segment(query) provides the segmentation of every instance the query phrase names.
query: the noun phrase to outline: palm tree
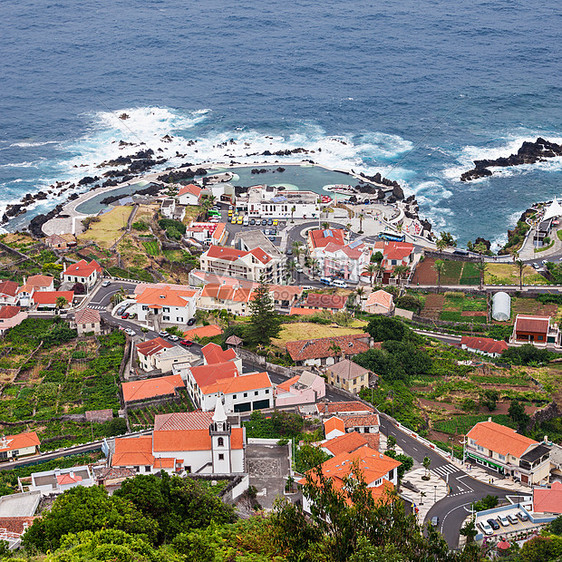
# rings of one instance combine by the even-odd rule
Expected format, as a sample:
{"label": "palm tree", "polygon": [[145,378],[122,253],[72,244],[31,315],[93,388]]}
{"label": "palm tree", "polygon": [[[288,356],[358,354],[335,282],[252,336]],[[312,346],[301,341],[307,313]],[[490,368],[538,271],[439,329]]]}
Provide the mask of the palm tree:
{"label": "palm tree", "polygon": [[360,220],[359,229],[359,233],[363,233],[363,223],[364,215],[365,214],[361,213],[359,215],[359,222]]}
{"label": "palm tree", "polygon": [[383,279],[383,275],[385,271],[385,267],[382,263],[375,264],[376,278],[381,277],[381,283]]}
{"label": "palm tree", "polygon": [[402,278],[407,276],[409,272],[409,267],[406,265],[397,265],[394,269],[394,273],[399,283]]}
{"label": "palm tree", "polygon": [[286,261],[285,268],[285,273],[286,279],[291,280],[296,269],[296,264],[294,260],[290,259]]}
{"label": "palm tree", "polygon": [[59,296],[56,300],[56,309],[60,310],[61,309],[65,307],[68,303],[67,299],[63,296]]}
{"label": "palm tree", "polygon": [[365,290],[363,287],[359,286],[356,289],[356,294],[359,298],[361,300],[364,294]]}
{"label": "palm tree", "polygon": [[522,290],[523,278],[524,269],[525,267],[525,263],[521,260],[519,259],[515,261],[515,265],[518,267],[519,273],[519,282],[520,290]]}
{"label": "palm tree", "polygon": [[436,260],[434,264],[433,268],[437,273],[438,293],[440,292],[441,282],[441,276],[444,271],[445,267],[445,262],[442,260]]}
{"label": "palm tree", "polygon": [[309,265],[312,272],[313,276],[317,274],[318,272],[319,267],[319,263],[317,259],[313,258],[309,260]]}
{"label": "palm tree", "polygon": [[375,274],[377,271],[377,265],[374,263],[370,263],[364,268],[364,272],[368,274],[370,277],[370,281],[371,287],[373,284],[373,278]]}
{"label": "palm tree", "polygon": [[331,227],[330,226],[329,222],[324,222],[322,224],[321,223],[322,229],[327,230]]}
{"label": "palm tree", "polygon": [[299,241],[295,241],[292,245],[292,250],[295,257],[297,261],[298,261],[301,254],[303,243]]}
{"label": "palm tree", "polygon": [[475,264],[475,268],[479,271],[480,277],[480,285],[479,287],[481,291],[483,289],[485,273],[486,271],[487,264],[483,260]]}
{"label": "palm tree", "polygon": [[352,226],[352,224],[351,223],[347,223],[346,226],[346,230],[349,231],[351,230]]}
{"label": "palm tree", "polygon": [[341,348],[337,343],[333,342],[332,342],[329,348],[329,351],[333,352],[336,357],[340,355],[342,353],[342,349]]}
{"label": "palm tree", "polygon": [[296,207],[294,206],[292,206],[291,209],[291,222],[294,223],[294,219],[293,217],[295,210],[296,212]]}
{"label": "palm tree", "polygon": [[439,238],[436,242],[436,246],[439,251],[442,257],[443,251],[447,245],[446,241],[442,238]]}

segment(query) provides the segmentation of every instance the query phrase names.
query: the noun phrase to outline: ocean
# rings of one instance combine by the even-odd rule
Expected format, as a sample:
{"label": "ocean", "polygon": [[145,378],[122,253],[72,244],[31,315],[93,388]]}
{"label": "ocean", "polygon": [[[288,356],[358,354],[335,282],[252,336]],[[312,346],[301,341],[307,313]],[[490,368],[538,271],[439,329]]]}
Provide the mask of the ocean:
{"label": "ocean", "polygon": [[[2,0],[0,34],[0,211],[26,193],[37,191],[58,180],[73,180],[96,173],[96,164],[122,153],[118,140],[141,143],[173,159],[176,152],[187,155],[176,161],[207,162],[223,161],[254,162],[257,153],[301,147],[316,151],[309,157],[328,167],[382,174],[401,183],[408,194],[416,193],[422,212],[438,230],[450,231],[463,243],[480,235],[500,245],[506,238],[506,231],[532,202],[562,195],[562,157],[535,165],[504,169],[490,178],[467,183],[459,182],[460,173],[472,167],[472,159],[509,155],[524,141],[540,136],[562,143],[562,65],[559,55],[562,32],[562,7],[557,0],[484,0],[452,2],[444,0],[334,1],[257,2],[253,0],[188,2],[176,0]],[[55,196],[27,213],[43,212],[60,201]],[[283,163],[284,156],[263,159]],[[130,119],[118,119],[125,111]],[[161,137],[173,135],[171,143]]]}

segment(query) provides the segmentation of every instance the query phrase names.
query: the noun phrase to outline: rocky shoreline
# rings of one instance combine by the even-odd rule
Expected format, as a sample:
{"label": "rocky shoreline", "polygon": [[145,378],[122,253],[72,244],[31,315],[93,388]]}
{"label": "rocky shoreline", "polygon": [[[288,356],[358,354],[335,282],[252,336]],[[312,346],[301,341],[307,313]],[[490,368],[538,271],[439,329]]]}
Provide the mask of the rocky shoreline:
{"label": "rocky shoreline", "polygon": [[562,156],[562,146],[539,137],[535,142],[524,142],[516,154],[512,154],[507,157],[500,157],[496,159],[474,160],[475,167],[459,176],[461,181],[469,181],[490,176],[494,173],[488,168],[495,167],[507,167],[544,162],[549,158],[553,158],[558,156]]}

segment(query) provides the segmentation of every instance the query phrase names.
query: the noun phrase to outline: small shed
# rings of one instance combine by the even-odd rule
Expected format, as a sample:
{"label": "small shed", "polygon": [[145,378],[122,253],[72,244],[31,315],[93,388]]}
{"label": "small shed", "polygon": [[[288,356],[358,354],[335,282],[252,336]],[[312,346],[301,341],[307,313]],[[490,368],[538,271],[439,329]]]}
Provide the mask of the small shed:
{"label": "small shed", "polygon": [[511,316],[511,297],[505,292],[498,292],[493,295],[492,302],[492,318],[497,321],[503,321],[501,322],[509,321]]}

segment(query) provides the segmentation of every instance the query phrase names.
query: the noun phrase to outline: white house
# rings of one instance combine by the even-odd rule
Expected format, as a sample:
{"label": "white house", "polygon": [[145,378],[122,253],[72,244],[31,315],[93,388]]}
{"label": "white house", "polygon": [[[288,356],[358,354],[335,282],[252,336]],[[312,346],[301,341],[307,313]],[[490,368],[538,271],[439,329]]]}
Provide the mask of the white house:
{"label": "white house", "polygon": [[[89,467],[87,465],[61,469],[57,468],[53,470],[31,473],[31,483],[29,486],[29,491],[40,491],[43,496],[62,493],[72,488],[79,486],[88,487],[94,485],[94,480]],[[21,479],[20,483],[21,488]]]}
{"label": "white house", "polygon": [[181,187],[176,197],[179,204],[184,205],[198,205],[202,189],[194,184],[190,184],[185,186]]}
{"label": "white house", "polygon": [[85,308],[80,310],[76,311],[73,324],[75,325],[79,336],[88,333],[101,334],[101,316],[99,311],[89,308]]}
{"label": "white house", "polygon": [[211,474],[224,474],[243,473],[245,469],[245,448],[246,440],[244,427],[235,427],[229,422],[221,401],[218,401],[214,413],[198,411],[156,415],[152,435],[133,438],[119,438],[115,440],[115,451],[111,459],[111,466],[134,469],[137,473],[156,473],[163,469],[167,472]]}
{"label": "white house", "polygon": [[0,462],[3,462],[9,459],[15,459],[24,456],[34,455],[39,453],[40,441],[36,433],[37,432],[27,432],[18,434],[0,437]]}
{"label": "white house", "polygon": [[11,305],[16,305],[18,301],[18,293],[19,287],[17,283],[12,281],[4,280],[0,282],[0,305],[6,304]]}
{"label": "white house", "polygon": [[311,257],[317,260],[319,269],[321,276],[328,277],[335,277],[347,280],[357,284],[361,278],[362,273],[369,263],[372,253],[372,249],[360,241],[355,241],[348,244],[340,244],[336,242],[331,242],[322,247],[317,247],[311,252]]}
{"label": "white house", "polygon": [[67,266],[62,273],[62,281],[70,283],[82,283],[87,290],[90,290],[97,282],[102,277],[103,271],[102,267],[94,260],[90,261],[89,263],[84,260],[80,260],[80,261]]}
{"label": "white house", "polygon": [[390,314],[394,309],[393,295],[383,290],[378,290],[370,293],[364,304],[364,311],[370,314]]}
{"label": "white house", "polygon": [[173,345],[160,337],[159,337],[136,344],[138,362],[143,371],[148,371],[159,370],[163,373],[171,372],[174,365],[179,364],[194,363],[197,361],[197,357],[187,350],[181,347]]}
{"label": "white house", "polygon": [[20,306],[29,307],[32,303],[31,298],[34,293],[45,291],[49,292],[54,291],[54,277],[46,275],[34,275],[27,278],[24,278],[22,287],[18,289],[17,299]]}
{"label": "white house", "polygon": [[162,283],[156,284],[146,284],[138,285],[135,289],[135,297],[136,303],[134,309],[139,321],[157,327],[163,324],[174,325],[185,325],[195,315],[197,298],[199,290],[183,285],[173,285]]}
{"label": "white house", "polygon": [[462,336],[461,341],[461,348],[473,353],[476,353],[495,358],[500,357],[502,353],[508,349],[508,346],[506,342],[502,340],[495,340],[491,338],[478,337]]}

